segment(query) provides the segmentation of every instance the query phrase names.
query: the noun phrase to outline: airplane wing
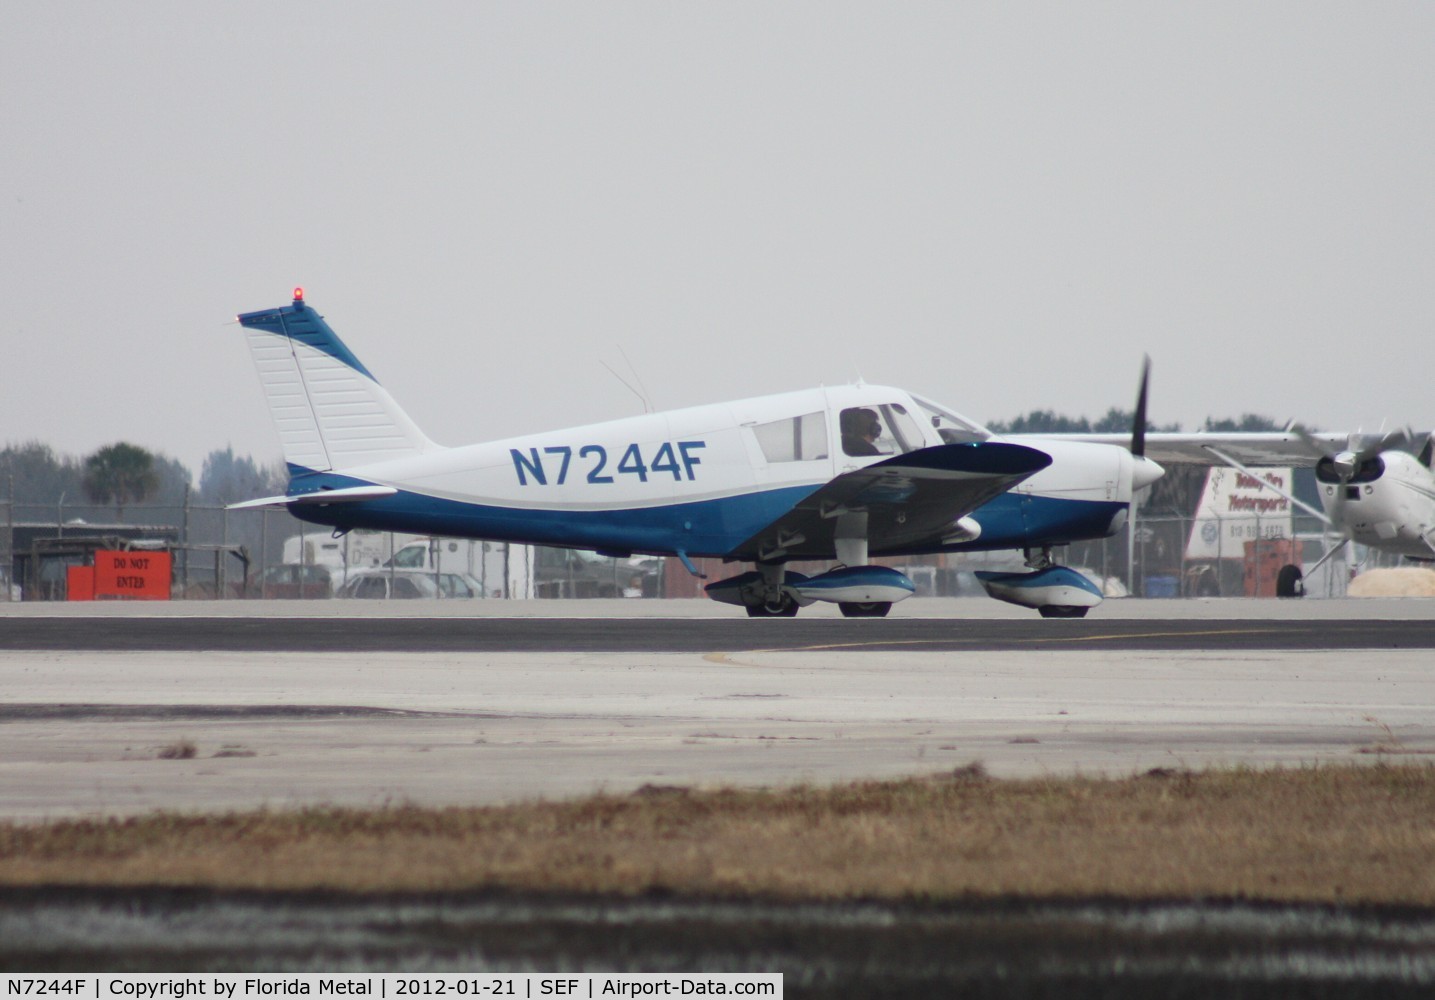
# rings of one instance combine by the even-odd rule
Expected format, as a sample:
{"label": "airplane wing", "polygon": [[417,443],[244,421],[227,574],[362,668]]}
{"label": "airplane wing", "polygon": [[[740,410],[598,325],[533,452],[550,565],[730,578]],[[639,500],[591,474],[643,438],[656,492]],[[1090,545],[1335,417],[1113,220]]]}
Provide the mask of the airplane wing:
{"label": "airplane wing", "polygon": [[[1230,465],[1230,458],[1244,466],[1313,467],[1321,457],[1295,432],[1149,432],[1145,436],[1145,456],[1161,464]],[[1099,443],[1130,447],[1131,439],[1129,432],[1108,434],[1024,434],[1007,436],[1008,440],[1030,443],[1038,447],[1043,439]],[[1348,435],[1344,433],[1320,432],[1307,435],[1326,453],[1335,453],[1347,448]]]}
{"label": "airplane wing", "polygon": [[1008,443],[981,442],[935,446],[910,452],[838,476],[736,548],[730,556],[743,560],[831,556],[838,518],[845,513],[867,512],[867,535],[871,551],[875,554],[932,539],[938,540],[956,530],[954,522],[1052,463],[1051,456],[1034,448]]}

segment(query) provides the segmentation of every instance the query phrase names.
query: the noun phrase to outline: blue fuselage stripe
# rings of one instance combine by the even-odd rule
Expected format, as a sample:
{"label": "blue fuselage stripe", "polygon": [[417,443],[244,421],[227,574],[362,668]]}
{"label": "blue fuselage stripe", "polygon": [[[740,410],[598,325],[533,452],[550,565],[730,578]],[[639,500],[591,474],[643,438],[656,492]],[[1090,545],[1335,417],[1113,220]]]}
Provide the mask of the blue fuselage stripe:
{"label": "blue fuselage stripe", "polygon": [[[324,507],[295,506],[290,509],[300,519],[341,528],[359,528],[487,539],[564,547],[659,553],[685,552],[692,556],[724,556],[815,491],[815,485],[770,490],[711,500],[628,509],[592,510],[527,509],[460,502],[406,491],[381,500]],[[329,488],[359,484],[338,476],[323,476]]]}
{"label": "blue fuselage stripe", "polygon": [[[463,502],[406,491],[385,499],[325,506],[293,505],[290,512],[305,521],[345,529],[360,528],[569,547],[657,553],[685,552],[692,556],[747,556],[734,550],[818,489],[819,485],[781,488],[716,499],[629,509],[591,510],[526,509]],[[1108,536],[1114,516],[1126,507],[1121,502],[1069,500],[1007,493],[987,503],[971,515],[982,525],[982,537],[971,543],[883,549],[873,545],[873,556],[999,549],[1067,542]],[[297,475],[291,492],[364,485],[364,481],[327,472]],[[293,466],[290,471],[299,474],[307,471]]]}

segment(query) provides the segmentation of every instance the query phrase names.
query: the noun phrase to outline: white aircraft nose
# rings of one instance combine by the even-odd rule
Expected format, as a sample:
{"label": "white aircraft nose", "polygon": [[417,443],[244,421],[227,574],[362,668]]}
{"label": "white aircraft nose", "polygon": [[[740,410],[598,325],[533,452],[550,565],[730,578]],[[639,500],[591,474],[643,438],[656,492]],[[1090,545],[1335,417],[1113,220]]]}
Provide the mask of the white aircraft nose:
{"label": "white aircraft nose", "polygon": [[1133,456],[1132,463],[1132,492],[1150,485],[1160,479],[1165,473],[1164,468],[1158,463],[1143,456]]}

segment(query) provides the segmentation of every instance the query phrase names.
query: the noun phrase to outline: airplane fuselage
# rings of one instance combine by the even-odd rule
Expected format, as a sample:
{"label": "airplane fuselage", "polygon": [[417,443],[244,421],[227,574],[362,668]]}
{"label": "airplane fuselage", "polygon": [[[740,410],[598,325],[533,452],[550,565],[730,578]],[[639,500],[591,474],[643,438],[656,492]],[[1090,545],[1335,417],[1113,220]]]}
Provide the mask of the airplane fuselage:
{"label": "airplane fuselage", "polygon": [[[292,467],[291,494],[370,483],[395,487],[397,494],[378,502],[295,507],[296,517],[333,527],[409,531],[616,552],[672,553],[750,559],[757,555],[739,549],[766,525],[837,476],[913,449],[943,445],[952,435],[953,416],[896,388],[860,385],[816,389],[632,417],[598,424],[431,452],[329,473]],[[872,555],[1042,546],[1109,535],[1120,528],[1131,497],[1131,455],[1121,447],[1045,440],[1034,446],[1054,459],[1049,466],[969,515],[981,526],[979,538],[968,541],[872,549]],[[876,455],[848,456],[840,431],[842,413],[859,407],[888,414],[896,428]],[[792,558],[831,558],[831,546],[796,546]],[[960,433],[986,437],[970,423]],[[986,440],[1026,443],[1018,436]],[[934,425],[945,421],[947,437]]]}

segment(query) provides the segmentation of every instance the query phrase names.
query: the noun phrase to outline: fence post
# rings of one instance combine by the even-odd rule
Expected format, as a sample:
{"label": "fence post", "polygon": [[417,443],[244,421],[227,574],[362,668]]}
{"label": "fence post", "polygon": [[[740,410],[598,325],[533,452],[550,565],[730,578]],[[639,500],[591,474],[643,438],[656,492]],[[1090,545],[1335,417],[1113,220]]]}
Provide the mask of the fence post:
{"label": "fence post", "polygon": [[5,598],[6,602],[11,601],[15,584],[14,573],[14,480],[12,463],[8,472],[6,554],[5,559]]}
{"label": "fence post", "polygon": [[[227,559],[222,559],[222,553],[216,567],[216,576],[215,599],[227,595],[227,584],[228,564]],[[222,509],[222,539],[221,544],[222,548],[227,549],[229,542],[229,509],[226,504]]]}
{"label": "fence post", "polygon": [[270,512],[267,508],[261,508],[259,512],[261,520],[260,585],[260,595],[261,601],[267,597],[268,540]]}
{"label": "fence post", "polygon": [[191,487],[186,483],[184,488],[181,539],[182,554],[181,591],[187,599],[189,595],[189,532]]}
{"label": "fence post", "polygon": [[1135,553],[1137,508],[1136,491],[1132,491],[1129,514],[1127,521],[1127,573],[1128,593],[1135,598],[1141,596],[1137,591],[1135,579]]}

